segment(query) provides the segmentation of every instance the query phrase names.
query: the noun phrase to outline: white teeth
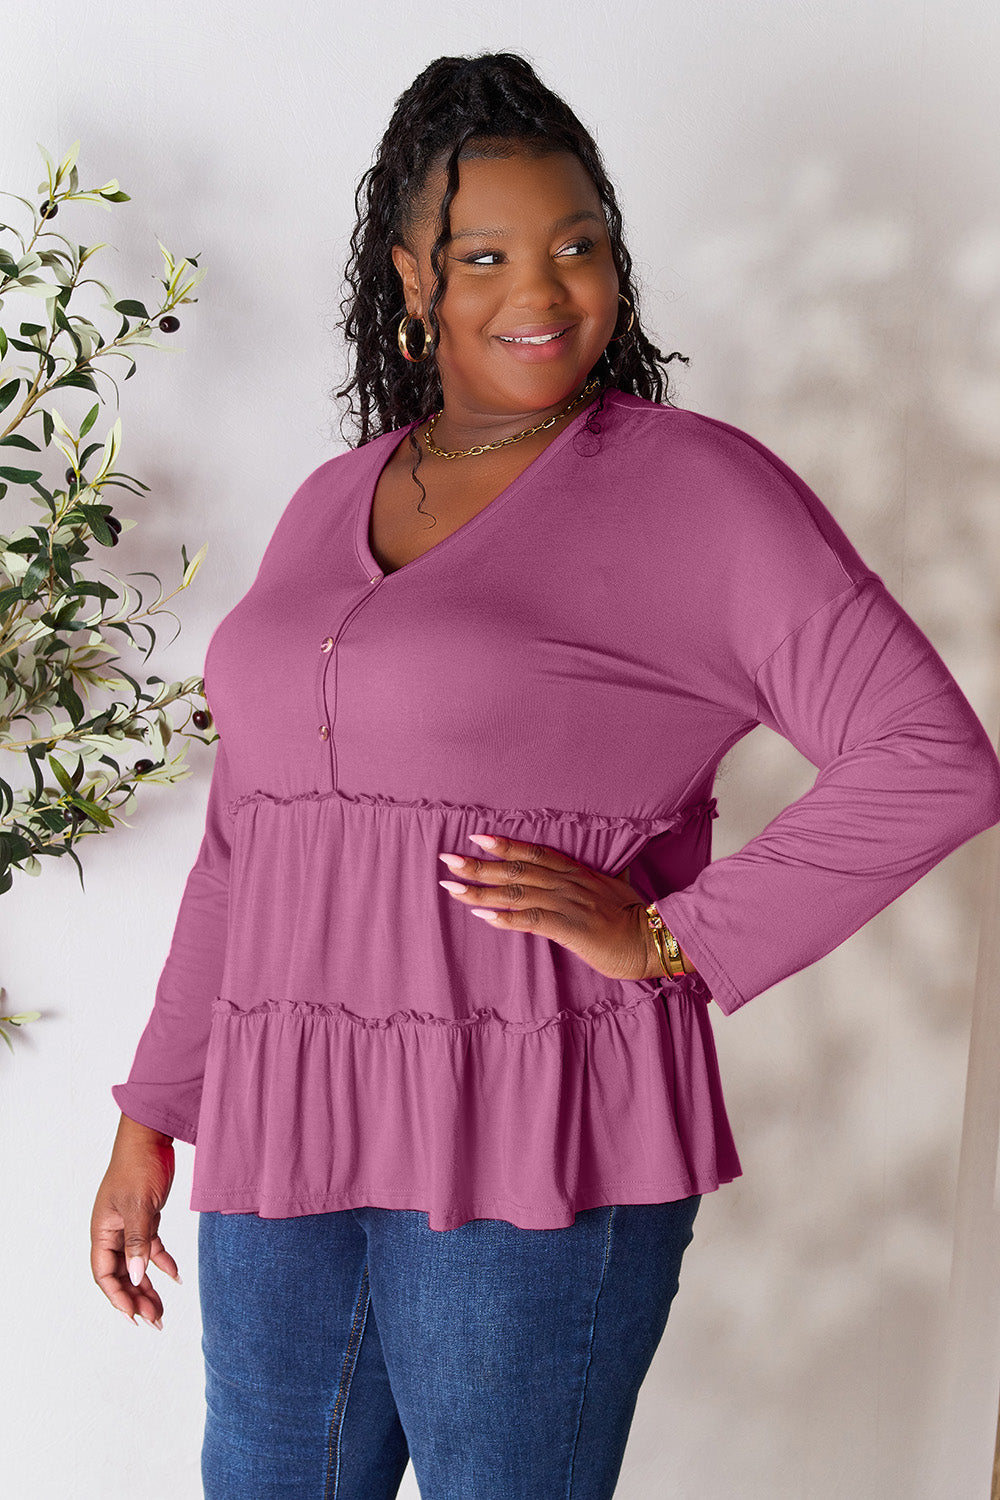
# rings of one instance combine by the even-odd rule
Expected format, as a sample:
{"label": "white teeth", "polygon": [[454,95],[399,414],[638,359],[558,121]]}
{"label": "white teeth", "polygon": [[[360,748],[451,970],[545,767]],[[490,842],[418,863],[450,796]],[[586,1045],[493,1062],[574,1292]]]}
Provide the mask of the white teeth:
{"label": "white teeth", "polygon": [[566,330],[560,330],[559,332],[547,335],[526,337],[508,336],[499,336],[501,341],[531,344],[543,344],[551,341],[556,338],[561,337]]}

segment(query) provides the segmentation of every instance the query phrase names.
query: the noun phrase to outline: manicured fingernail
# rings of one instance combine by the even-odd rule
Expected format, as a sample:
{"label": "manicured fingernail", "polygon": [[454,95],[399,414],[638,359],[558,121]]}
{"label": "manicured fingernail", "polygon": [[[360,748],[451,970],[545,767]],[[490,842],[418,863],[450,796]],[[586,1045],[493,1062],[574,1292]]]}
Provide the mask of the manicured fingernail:
{"label": "manicured fingernail", "polygon": [[118,1309],[134,1326],[135,1320],[135,1315],[119,1307]]}
{"label": "manicured fingernail", "polygon": [[458,882],[447,880],[440,880],[439,884],[447,890],[456,893],[463,893],[468,890],[467,886]]}
{"label": "manicured fingernail", "polygon": [[475,915],[489,921],[496,921],[498,916],[498,912],[488,909],[469,908],[470,912]]}
{"label": "manicured fingernail", "polygon": [[469,835],[470,841],[475,842],[481,846],[487,848],[495,847],[498,842],[497,838],[493,836],[482,834],[474,834]]}
{"label": "manicured fingernail", "polygon": [[175,1280],[176,1284],[181,1285],[183,1284],[182,1279],[179,1273],[173,1278]]}
{"label": "manicured fingernail", "polygon": [[160,1327],[162,1328],[162,1322],[158,1319],[154,1321],[148,1318],[145,1314],[141,1314],[142,1321],[148,1326],[155,1328]]}
{"label": "manicured fingernail", "polygon": [[145,1270],[144,1262],[142,1258],[138,1256],[134,1256],[128,1260],[128,1271],[130,1279],[133,1285],[137,1286],[141,1284]]}
{"label": "manicured fingernail", "polygon": [[454,854],[446,853],[440,853],[439,858],[454,870],[460,869],[466,861],[463,857]]}

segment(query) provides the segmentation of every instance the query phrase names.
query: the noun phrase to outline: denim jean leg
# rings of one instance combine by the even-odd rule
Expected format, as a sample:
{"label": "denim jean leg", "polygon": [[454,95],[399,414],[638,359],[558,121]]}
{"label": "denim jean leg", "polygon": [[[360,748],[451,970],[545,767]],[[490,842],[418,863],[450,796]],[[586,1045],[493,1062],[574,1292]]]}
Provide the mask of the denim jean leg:
{"label": "denim jean leg", "polygon": [[202,1310],[207,1410],[201,1463],[205,1500],[394,1500],[406,1461],[405,1441],[389,1388],[374,1320],[370,1321],[365,1236],[350,1210],[268,1221],[253,1214],[201,1213],[199,1225],[199,1286]]}
{"label": "denim jean leg", "polygon": [[[601,1290],[596,1304],[590,1354],[574,1455],[572,1481],[566,1500],[606,1500],[615,1493],[640,1389],[664,1333],[670,1309],[678,1289],[681,1261],[693,1237],[693,1225],[703,1195],[694,1195],[664,1204],[615,1206],[609,1230],[608,1255]],[[657,1492],[667,1496],[673,1493],[668,1482]]]}
{"label": "denim jean leg", "polygon": [[670,1204],[594,1208],[578,1213],[572,1226],[550,1230],[524,1230],[504,1220],[475,1219],[449,1231],[431,1231],[425,1213],[367,1208],[356,1211],[368,1232],[371,1291],[396,1404],[406,1433],[423,1500],[611,1500],[639,1388],[661,1335],[697,1204],[684,1200]]}
{"label": "denim jean leg", "polygon": [[394,1500],[409,1460],[408,1445],[392,1393],[366,1274],[364,1322],[335,1435],[333,1421],[330,1430],[331,1463],[323,1500]]}

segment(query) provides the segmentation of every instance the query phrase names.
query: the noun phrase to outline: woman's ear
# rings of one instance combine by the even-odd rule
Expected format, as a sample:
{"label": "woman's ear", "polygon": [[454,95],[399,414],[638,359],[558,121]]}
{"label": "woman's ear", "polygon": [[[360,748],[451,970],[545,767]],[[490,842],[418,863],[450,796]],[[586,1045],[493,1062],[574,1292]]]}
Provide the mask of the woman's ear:
{"label": "woman's ear", "polygon": [[422,317],[421,298],[418,271],[418,264],[415,256],[404,246],[397,243],[392,246],[392,256],[393,262],[402,282],[407,312],[413,318]]}

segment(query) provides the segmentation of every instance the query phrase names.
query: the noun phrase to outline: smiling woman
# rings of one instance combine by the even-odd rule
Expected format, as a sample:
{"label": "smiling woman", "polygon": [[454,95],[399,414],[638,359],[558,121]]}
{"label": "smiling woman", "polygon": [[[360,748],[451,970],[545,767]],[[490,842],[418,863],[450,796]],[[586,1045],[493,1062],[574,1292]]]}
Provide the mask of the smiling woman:
{"label": "smiling woman", "polygon": [[[749,433],[666,400],[663,357],[644,333],[616,198],[589,132],[517,55],[436,59],[401,97],[359,194],[344,313],[358,441],[307,476],[287,504],[248,594],[218,623],[205,656],[204,683],[220,735],[203,840],[128,1080],[112,1089],[123,1119],[92,1219],[93,1273],[115,1307],[157,1319],[163,1308],[146,1266],[177,1273],[157,1231],[173,1170],[172,1138],[193,1142],[207,1410],[202,1463],[206,1500],[394,1497],[410,1457],[423,1494],[493,1500],[610,1500],[641,1385],[663,1333],[701,1198],[741,1174],[723,1098],[708,1003],[726,1014],[830,952],[964,840],[1000,819],[1000,762],[949,670],[805,482]],[[761,722],[781,733],[819,768],[816,784],[735,855],[712,861],[713,779],[726,752]]]}
{"label": "smiling woman", "polygon": [[[578,158],[566,151],[539,153],[505,147],[505,155],[477,155],[490,145],[469,143],[462,159],[460,185],[449,210],[458,225],[492,222],[493,229],[457,228],[449,251],[446,289],[435,302],[436,358],[448,399],[436,440],[450,448],[493,441],[554,414],[582,390],[615,331],[619,310],[618,274],[597,190]],[[409,317],[425,320],[437,285],[430,254],[440,226],[424,214],[410,227],[409,244],[393,246],[393,260],[402,280]],[[430,177],[429,193],[438,202],[447,182],[440,169]]]}
{"label": "smiling woman", "polygon": [[[622,299],[612,246],[597,188],[573,153],[495,141],[468,141],[461,156],[460,186],[451,198],[450,215],[460,227],[493,221],[493,228],[459,227],[449,241],[446,279],[433,271],[433,254],[441,223],[427,204],[440,202],[448,177],[440,164],[429,171],[425,190],[405,224],[406,242],[392,245],[392,260],[402,284],[409,320],[433,324],[435,365],[442,385],[442,407],[411,431],[379,476],[371,516],[370,547],[385,572],[398,568],[447,536],[486,506],[554,439],[561,425],[597,387],[593,374],[615,331]],[[415,505],[413,448],[422,461],[421,436],[430,458],[419,474],[422,504]],[[473,473],[450,462],[454,457],[486,456]]]}

